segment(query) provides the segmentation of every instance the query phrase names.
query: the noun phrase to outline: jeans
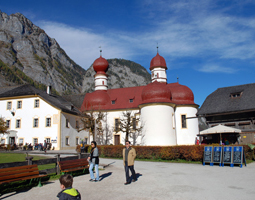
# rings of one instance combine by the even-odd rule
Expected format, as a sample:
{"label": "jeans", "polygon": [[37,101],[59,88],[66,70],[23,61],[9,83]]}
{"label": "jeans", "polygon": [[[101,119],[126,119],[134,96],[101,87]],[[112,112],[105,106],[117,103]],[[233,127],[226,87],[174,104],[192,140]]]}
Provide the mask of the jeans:
{"label": "jeans", "polygon": [[95,180],[93,179],[95,179],[93,171],[94,166],[95,168],[96,174],[96,178],[97,182],[99,179],[99,175],[98,164],[93,164],[91,161],[90,164],[89,170],[91,179]]}
{"label": "jeans", "polygon": [[[137,180],[136,175],[134,168],[134,165],[130,166],[129,167],[126,161],[125,162],[125,167],[124,165],[126,177],[126,182],[130,182],[133,180],[131,179],[136,180]],[[133,178],[129,177],[129,168],[132,174],[132,177]]]}

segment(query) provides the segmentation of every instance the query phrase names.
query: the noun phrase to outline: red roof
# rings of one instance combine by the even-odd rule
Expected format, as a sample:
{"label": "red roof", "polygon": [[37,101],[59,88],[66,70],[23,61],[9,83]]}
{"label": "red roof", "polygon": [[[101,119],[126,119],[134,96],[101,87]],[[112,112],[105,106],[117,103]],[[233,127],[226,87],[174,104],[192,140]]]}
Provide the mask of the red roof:
{"label": "red roof", "polygon": [[166,62],[164,58],[157,53],[157,55],[153,58],[152,59],[150,65],[150,70],[152,70],[156,67],[161,67],[167,69]]}
{"label": "red roof", "polygon": [[95,60],[93,64],[93,69],[94,67],[95,72],[106,72],[108,68],[109,64],[107,60],[101,56]]}
{"label": "red roof", "polygon": [[95,110],[99,109],[102,110],[107,110],[130,109],[137,109],[141,104],[152,103],[173,103],[179,105],[195,105],[194,101],[194,97],[193,93],[187,86],[181,85],[178,83],[171,83],[169,84],[156,82],[151,83],[146,86],[141,86],[124,88],[112,89],[105,91],[98,90],[91,93],[86,94],[82,105],[80,110],[89,110],[92,108],[88,105],[92,105]]}

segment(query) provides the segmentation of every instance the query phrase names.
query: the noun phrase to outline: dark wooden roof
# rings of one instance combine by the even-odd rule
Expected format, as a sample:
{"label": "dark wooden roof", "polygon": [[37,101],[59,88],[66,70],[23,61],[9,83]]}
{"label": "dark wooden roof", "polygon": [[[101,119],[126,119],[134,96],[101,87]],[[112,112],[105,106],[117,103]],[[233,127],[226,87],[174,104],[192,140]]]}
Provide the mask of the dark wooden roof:
{"label": "dark wooden roof", "polygon": [[[202,115],[210,115],[227,113],[238,112],[242,112],[255,110],[255,83],[250,84],[240,85],[229,87],[219,88],[208,96],[199,110],[197,114],[201,116]],[[240,96],[234,97],[232,96],[236,94],[240,94]]]}
{"label": "dark wooden roof", "polygon": [[79,114],[79,110],[78,109],[74,107],[74,105],[66,100],[60,96],[51,94],[47,94],[46,91],[43,91],[36,88],[28,84],[24,84],[26,85],[22,85],[15,87],[0,88],[0,98],[17,97],[17,98],[21,96],[31,96],[29,95],[39,96],[46,101],[52,105],[65,112],[76,115]]}

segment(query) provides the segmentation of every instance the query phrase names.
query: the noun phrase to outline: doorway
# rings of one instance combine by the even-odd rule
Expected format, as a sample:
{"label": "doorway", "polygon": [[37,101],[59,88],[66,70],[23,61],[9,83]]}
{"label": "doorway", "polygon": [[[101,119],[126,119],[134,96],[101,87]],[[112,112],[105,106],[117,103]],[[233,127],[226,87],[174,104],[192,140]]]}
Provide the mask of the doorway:
{"label": "doorway", "polygon": [[114,145],[120,145],[120,135],[114,135]]}
{"label": "doorway", "polygon": [[15,141],[15,137],[9,137],[9,144],[14,145]]}

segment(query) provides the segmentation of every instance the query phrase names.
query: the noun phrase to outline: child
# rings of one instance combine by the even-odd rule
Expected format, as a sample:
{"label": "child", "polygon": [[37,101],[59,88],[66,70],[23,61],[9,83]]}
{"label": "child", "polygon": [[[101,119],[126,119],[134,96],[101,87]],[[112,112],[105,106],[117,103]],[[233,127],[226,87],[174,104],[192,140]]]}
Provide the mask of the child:
{"label": "child", "polygon": [[60,182],[60,188],[63,190],[56,196],[61,200],[81,200],[81,196],[77,189],[72,188],[73,181],[73,177],[71,175],[67,174],[64,175],[62,175],[59,180]]}

